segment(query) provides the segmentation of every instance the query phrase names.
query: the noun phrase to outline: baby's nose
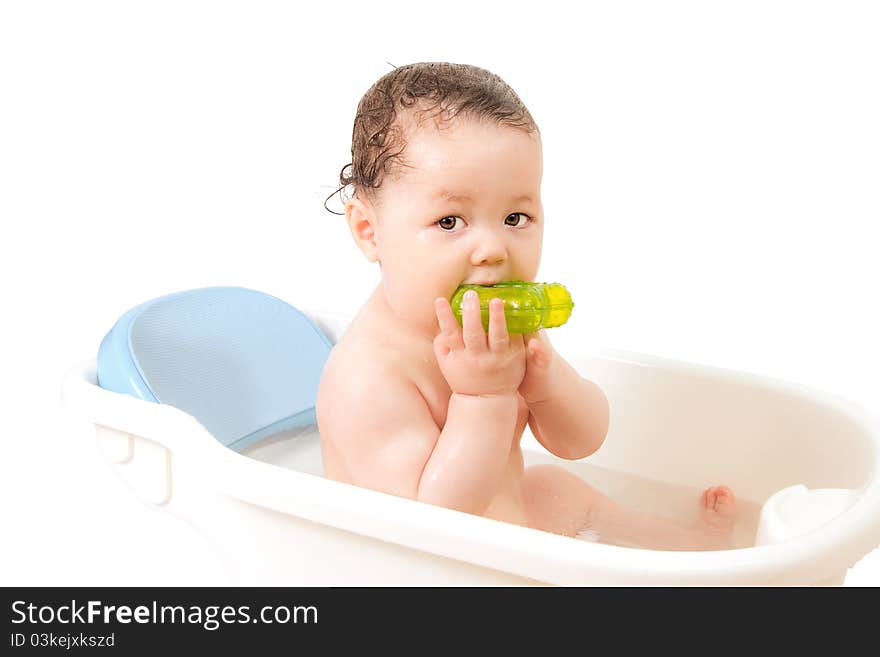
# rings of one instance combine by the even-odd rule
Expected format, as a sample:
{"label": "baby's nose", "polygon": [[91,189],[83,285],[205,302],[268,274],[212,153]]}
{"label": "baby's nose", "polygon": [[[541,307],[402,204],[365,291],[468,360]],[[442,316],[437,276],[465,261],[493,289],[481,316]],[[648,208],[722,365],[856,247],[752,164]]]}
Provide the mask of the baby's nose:
{"label": "baby's nose", "polygon": [[496,264],[504,262],[507,257],[507,252],[506,247],[502,239],[497,236],[490,234],[482,234],[477,240],[472,253],[472,265]]}

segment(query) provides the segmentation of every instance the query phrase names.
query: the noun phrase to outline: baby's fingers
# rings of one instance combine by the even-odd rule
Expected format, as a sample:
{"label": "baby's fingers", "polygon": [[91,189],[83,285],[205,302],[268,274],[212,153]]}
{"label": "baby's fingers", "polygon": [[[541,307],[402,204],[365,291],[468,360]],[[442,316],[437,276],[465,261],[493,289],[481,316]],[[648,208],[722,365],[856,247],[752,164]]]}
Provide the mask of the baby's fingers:
{"label": "baby's fingers", "polygon": [[505,320],[504,307],[504,302],[500,299],[494,298],[490,301],[489,314],[489,333],[488,338],[490,351],[499,352],[506,351],[509,347],[510,342]]}
{"label": "baby's fingers", "polygon": [[477,295],[474,291],[470,290],[463,296],[462,311],[462,335],[465,347],[478,352],[486,350],[486,336],[483,329],[481,312],[479,302]]}
{"label": "baby's fingers", "polygon": [[453,313],[448,300],[442,297],[438,297],[434,303],[435,312],[437,317],[441,336],[444,343],[451,349],[462,348],[463,344],[459,325]]}

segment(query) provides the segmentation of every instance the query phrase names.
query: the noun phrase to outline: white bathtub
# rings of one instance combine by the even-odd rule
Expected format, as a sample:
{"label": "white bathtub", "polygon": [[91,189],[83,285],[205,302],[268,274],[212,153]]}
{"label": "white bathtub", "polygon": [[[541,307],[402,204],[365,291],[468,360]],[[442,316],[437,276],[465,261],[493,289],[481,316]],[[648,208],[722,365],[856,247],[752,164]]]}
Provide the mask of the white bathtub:
{"label": "white bathtub", "polygon": [[[744,515],[735,532],[736,549],[711,552],[670,552],[617,547],[571,539],[323,479],[316,431],[287,432],[266,440],[240,454],[222,446],[192,417],[174,408],[103,390],[96,383],[94,360],[72,368],[63,385],[64,404],[76,415],[94,423],[100,452],[140,498],[185,518],[216,546],[231,579],[217,584],[280,585],[761,585],[842,584],[847,570],[880,543],[880,425],[859,408],[811,389],[748,375],[632,354],[608,352],[569,357],[571,364],[602,387],[611,403],[611,427],[603,448],[585,460],[570,462],[551,456],[525,429],[523,447],[526,465],[551,461],[572,470],[620,502],[685,522],[696,513],[699,490],[721,482],[735,490]],[[348,319],[332,313],[308,313],[335,342]],[[822,492],[845,493],[846,502],[814,512]],[[761,545],[754,546],[761,508],[774,493],[795,485],[805,485],[774,497],[761,518]]]}

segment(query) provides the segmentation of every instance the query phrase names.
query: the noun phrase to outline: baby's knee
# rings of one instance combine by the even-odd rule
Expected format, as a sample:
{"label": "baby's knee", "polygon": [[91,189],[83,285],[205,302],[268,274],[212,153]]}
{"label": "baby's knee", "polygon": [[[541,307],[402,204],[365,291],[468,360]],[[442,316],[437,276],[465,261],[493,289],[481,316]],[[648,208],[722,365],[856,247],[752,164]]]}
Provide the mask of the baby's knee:
{"label": "baby's knee", "polygon": [[536,465],[527,469],[524,474],[522,484],[523,498],[531,523],[537,528],[559,534],[573,536],[594,525],[594,513],[601,496],[582,479],[562,468],[550,465]]}
{"label": "baby's knee", "polygon": [[590,504],[599,493],[588,484],[580,477],[559,466],[546,464],[531,466],[524,471],[523,486],[536,494],[548,495],[554,498],[568,499],[579,505]]}

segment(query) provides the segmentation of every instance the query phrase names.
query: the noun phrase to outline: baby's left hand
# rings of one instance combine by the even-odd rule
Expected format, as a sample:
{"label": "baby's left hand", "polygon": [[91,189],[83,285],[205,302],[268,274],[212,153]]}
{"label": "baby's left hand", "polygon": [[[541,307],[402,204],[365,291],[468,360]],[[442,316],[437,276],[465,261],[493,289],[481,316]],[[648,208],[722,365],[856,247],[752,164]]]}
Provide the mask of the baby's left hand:
{"label": "baby's left hand", "polygon": [[524,334],[523,338],[526,345],[526,373],[518,389],[527,404],[543,401],[548,397],[551,368],[555,360],[555,351],[546,336],[546,331],[542,329],[536,333]]}

